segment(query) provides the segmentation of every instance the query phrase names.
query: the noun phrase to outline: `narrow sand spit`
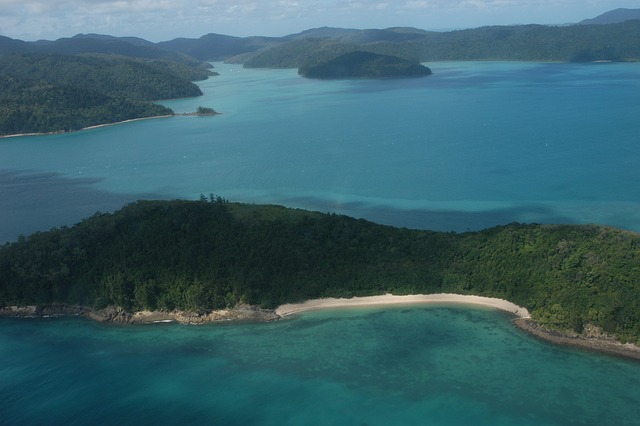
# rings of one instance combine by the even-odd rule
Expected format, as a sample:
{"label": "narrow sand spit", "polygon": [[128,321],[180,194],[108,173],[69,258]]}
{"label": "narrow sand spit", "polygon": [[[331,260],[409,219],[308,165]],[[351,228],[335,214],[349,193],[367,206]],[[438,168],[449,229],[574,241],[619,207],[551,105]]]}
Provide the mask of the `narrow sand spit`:
{"label": "narrow sand spit", "polygon": [[371,306],[414,305],[436,303],[445,303],[477,305],[494,308],[512,313],[521,318],[530,318],[529,310],[502,299],[468,295],[448,294],[417,295],[396,296],[389,294],[377,296],[347,298],[330,298],[310,300],[299,304],[287,304],[279,306],[276,310],[276,314],[282,317],[306,311],[322,309],[348,307]]}

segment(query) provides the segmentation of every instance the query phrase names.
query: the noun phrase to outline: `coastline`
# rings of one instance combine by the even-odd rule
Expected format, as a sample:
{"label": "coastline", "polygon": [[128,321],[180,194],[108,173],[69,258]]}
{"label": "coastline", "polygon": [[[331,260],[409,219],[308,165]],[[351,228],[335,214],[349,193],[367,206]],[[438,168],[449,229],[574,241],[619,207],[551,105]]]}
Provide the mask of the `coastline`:
{"label": "coastline", "polygon": [[27,133],[4,135],[0,135],[0,139],[33,136],[43,136],[60,134],[80,132],[80,131],[96,129],[98,128],[117,125],[123,124],[136,121],[156,119],[173,117],[176,114],[172,114],[168,115],[155,116],[147,117],[143,117],[114,122],[95,125],[82,128],[77,130],[67,131],[62,130],[58,131],[45,132],[37,133]]}
{"label": "coastline", "polygon": [[640,360],[640,347],[630,343],[623,344],[612,337],[604,334],[597,327],[591,326],[586,328],[583,334],[561,332],[543,327],[532,319],[527,309],[502,299],[479,296],[452,294],[443,294],[395,296],[389,294],[380,296],[358,297],[347,299],[330,298],[309,300],[302,303],[280,305],[274,312],[281,318],[313,310],[360,307],[367,306],[383,306],[414,305],[446,303],[489,307],[508,312],[517,316],[513,321],[514,325],[528,334],[540,339],[551,343],[579,348],[595,352],[637,360]]}
{"label": "coastline", "polygon": [[594,327],[588,327],[583,334],[571,333],[564,333],[544,327],[532,320],[527,318],[518,318],[513,321],[518,328],[542,340],[559,345],[574,347],[595,352],[637,360],[640,361],[640,347],[630,343],[621,343],[611,336],[603,335],[600,330]]}
{"label": "coastline", "polygon": [[12,306],[0,307],[0,317],[23,318],[54,318],[75,316],[82,317],[101,323],[109,323],[125,325],[166,323],[176,323],[192,325],[222,322],[266,322],[280,319],[273,310],[264,310],[254,306],[241,304],[231,309],[216,310],[205,313],[199,313],[179,310],[169,311],[146,311],[128,312],[121,307],[111,306],[97,310],[84,306],[60,304],[54,304],[45,307],[27,306]]}
{"label": "coastline", "polygon": [[603,333],[596,326],[587,326],[584,333],[580,334],[549,329],[532,320],[527,309],[503,299],[479,296],[441,293],[439,294],[394,296],[390,294],[364,297],[311,299],[301,303],[280,305],[275,310],[263,309],[257,306],[242,304],[233,308],[200,313],[179,310],[169,311],[148,311],[128,312],[118,306],[111,306],[99,310],[75,305],[55,304],[43,307],[29,306],[12,306],[0,307],[0,317],[25,318],[52,318],[74,316],[82,317],[98,322],[125,325],[139,325],[165,323],[176,323],[188,325],[199,325],[226,322],[268,322],[280,320],[293,315],[316,310],[365,307],[414,306],[434,304],[449,304],[482,306],[507,312],[516,316],[513,320],[514,325],[524,332],[547,342],[640,361],[640,347],[631,343],[621,343],[614,338]]}
{"label": "coastline", "polygon": [[519,318],[531,318],[527,309],[516,305],[508,301],[502,299],[479,296],[454,294],[448,293],[440,293],[441,294],[395,296],[390,294],[375,296],[346,298],[330,298],[309,300],[298,304],[287,304],[279,306],[275,311],[278,316],[283,317],[307,311],[323,309],[342,308],[365,306],[379,306],[412,305],[442,303],[462,304],[489,307],[509,312],[515,315]]}

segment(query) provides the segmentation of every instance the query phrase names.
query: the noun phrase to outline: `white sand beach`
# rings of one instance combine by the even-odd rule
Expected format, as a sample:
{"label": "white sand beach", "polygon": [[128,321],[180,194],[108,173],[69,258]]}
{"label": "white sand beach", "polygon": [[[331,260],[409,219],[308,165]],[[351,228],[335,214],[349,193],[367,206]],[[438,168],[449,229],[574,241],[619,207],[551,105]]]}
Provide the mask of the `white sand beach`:
{"label": "white sand beach", "polygon": [[295,304],[287,304],[279,306],[276,310],[276,314],[282,317],[302,312],[321,309],[350,307],[371,306],[412,305],[443,303],[477,305],[494,308],[512,313],[521,318],[530,318],[529,310],[502,299],[470,295],[448,294],[443,293],[441,294],[396,296],[390,294],[366,297],[342,298],[330,298],[310,300],[303,303]]}

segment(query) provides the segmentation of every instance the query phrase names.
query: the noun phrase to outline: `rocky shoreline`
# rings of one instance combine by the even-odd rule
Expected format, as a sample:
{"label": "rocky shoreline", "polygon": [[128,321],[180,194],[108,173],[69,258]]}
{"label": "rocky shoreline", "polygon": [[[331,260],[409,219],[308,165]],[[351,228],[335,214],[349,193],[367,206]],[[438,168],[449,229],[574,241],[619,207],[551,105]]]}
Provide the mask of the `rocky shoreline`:
{"label": "rocky shoreline", "polygon": [[218,310],[205,313],[200,313],[176,310],[167,312],[161,311],[141,311],[133,313],[125,311],[123,308],[112,306],[103,309],[97,310],[81,306],[57,304],[42,307],[30,306],[19,307],[11,306],[0,308],[0,317],[27,318],[50,318],[72,316],[78,316],[104,323],[108,322],[116,324],[149,324],[174,322],[184,324],[203,324],[230,321],[247,321],[264,322],[277,320],[281,318],[274,311],[261,309],[255,306],[247,305],[239,305],[232,309]]}
{"label": "rocky shoreline", "polygon": [[[283,317],[274,310],[265,310],[256,306],[243,304],[231,309],[218,310],[205,313],[199,313],[179,310],[171,311],[141,311],[133,313],[126,311],[122,308],[113,306],[98,310],[82,306],[57,304],[42,307],[30,306],[19,307],[15,306],[0,307],[0,317],[25,318],[50,318],[76,316],[103,323],[109,323],[125,325],[146,324],[171,323],[189,324],[193,325],[226,322],[266,322],[279,320]],[[583,334],[571,333],[565,333],[544,327],[529,318],[520,318],[513,319],[516,326],[526,332],[540,339],[557,344],[570,346],[621,357],[640,360],[640,347],[630,343],[624,344],[603,333],[596,327],[587,327]]]}
{"label": "rocky shoreline", "polygon": [[513,321],[517,327],[541,339],[552,343],[580,348],[596,352],[638,360],[640,360],[640,347],[630,343],[623,344],[611,336],[604,334],[601,330],[594,326],[586,327],[582,334],[572,333],[565,333],[544,327],[532,320],[527,318],[518,318]]}

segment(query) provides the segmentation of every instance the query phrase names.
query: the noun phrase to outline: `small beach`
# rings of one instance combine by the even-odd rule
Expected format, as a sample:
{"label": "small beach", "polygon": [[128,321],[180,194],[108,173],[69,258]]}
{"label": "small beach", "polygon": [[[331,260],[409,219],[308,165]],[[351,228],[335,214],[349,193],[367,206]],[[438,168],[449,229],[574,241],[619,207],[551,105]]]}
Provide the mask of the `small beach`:
{"label": "small beach", "polygon": [[533,321],[527,309],[503,299],[479,296],[442,293],[440,294],[398,296],[389,294],[376,296],[347,298],[329,298],[309,300],[298,304],[287,304],[279,306],[275,311],[276,315],[282,318],[292,315],[315,310],[366,307],[381,307],[405,305],[411,306],[433,304],[449,304],[482,306],[508,312],[516,316],[514,323],[520,329],[538,338],[555,344],[571,346],[611,355],[640,360],[640,347],[630,343],[623,344],[611,336],[586,334],[567,333],[545,328]]}
{"label": "small beach", "polygon": [[384,295],[364,297],[344,298],[330,298],[310,300],[299,304],[287,304],[279,306],[276,310],[276,314],[281,317],[312,310],[355,307],[370,306],[383,306],[406,305],[429,304],[447,304],[445,303],[472,305],[488,307],[512,313],[520,318],[531,318],[527,309],[510,302],[502,299],[479,296],[443,293],[441,294],[419,295],[406,295],[400,296],[388,294]]}

